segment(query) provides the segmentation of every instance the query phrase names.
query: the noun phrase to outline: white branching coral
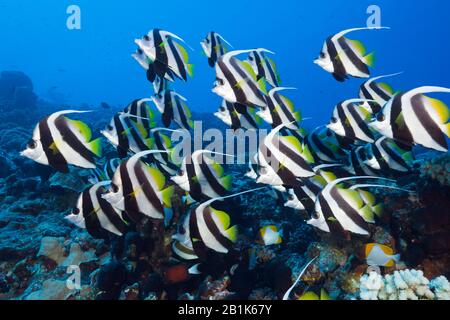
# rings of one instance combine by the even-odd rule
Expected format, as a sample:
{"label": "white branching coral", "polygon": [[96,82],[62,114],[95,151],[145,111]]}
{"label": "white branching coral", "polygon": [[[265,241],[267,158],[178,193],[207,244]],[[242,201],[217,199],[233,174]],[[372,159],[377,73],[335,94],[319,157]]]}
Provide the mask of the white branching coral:
{"label": "white branching coral", "polygon": [[364,300],[450,300],[450,283],[443,275],[431,281],[426,278],[421,270],[411,270],[407,270],[395,271],[394,273],[383,276],[373,271],[365,275],[360,278],[360,298]]}

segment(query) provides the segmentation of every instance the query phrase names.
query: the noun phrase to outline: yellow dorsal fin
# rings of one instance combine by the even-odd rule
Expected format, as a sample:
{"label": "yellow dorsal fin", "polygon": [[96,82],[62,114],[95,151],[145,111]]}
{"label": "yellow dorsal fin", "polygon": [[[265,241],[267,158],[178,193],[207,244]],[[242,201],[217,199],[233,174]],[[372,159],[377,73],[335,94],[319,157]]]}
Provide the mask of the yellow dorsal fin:
{"label": "yellow dorsal fin", "polygon": [[224,172],[224,170],[222,166],[218,163],[214,161],[213,162],[211,165],[214,171],[217,175],[217,177],[222,177]]}
{"label": "yellow dorsal fin", "polygon": [[187,117],[189,118],[193,117],[192,116],[191,112],[189,108],[185,102],[183,102],[181,103]]}
{"label": "yellow dorsal fin", "polygon": [[314,158],[310,150],[309,146],[305,143],[303,143],[302,146],[303,146],[302,151],[302,156],[308,163],[313,164],[314,162]]}
{"label": "yellow dorsal fin", "polygon": [[88,126],[88,125],[83,122],[79,120],[73,120],[66,117],[65,118],[67,122],[68,122],[80,132],[85,139],[85,141],[89,141],[91,139],[92,135],[91,129]]}
{"label": "yellow dorsal fin", "polygon": [[232,185],[232,176],[230,175],[226,175],[228,176],[224,176],[220,178],[220,180],[222,184],[222,185],[226,190],[230,190]]}
{"label": "yellow dorsal fin", "polygon": [[228,229],[230,225],[230,218],[228,214],[226,212],[215,209],[212,207],[210,207],[211,213],[214,218],[216,218],[215,221],[217,221],[221,228],[224,230]]}
{"label": "yellow dorsal fin", "polygon": [[101,143],[101,139],[100,137],[88,143],[89,148],[96,156],[101,157],[102,153]]}
{"label": "yellow dorsal fin", "polygon": [[364,56],[364,59],[366,63],[369,67],[373,67],[375,63],[375,53],[373,52],[369,53],[368,55]]}
{"label": "yellow dorsal fin", "polygon": [[226,230],[225,231],[227,237],[230,241],[235,242],[237,241],[238,231],[238,229],[237,224]]}
{"label": "yellow dorsal fin", "polygon": [[188,63],[189,58],[188,54],[186,50],[181,44],[177,43],[176,44],[176,45],[178,48],[182,57],[184,62],[187,63]]}
{"label": "yellow dorsal fin", "polygon": [[158,191],[163,189],[165,185],[165,178],[163,174],[158,169],[153,167],[147,166],[147,169],[149,173],[156,185]]}
{"label": "yellow dorsal fin", "polygon": [[267,90],[266,85],[265,78],[262,78],[257,81],[257,83],[258,87],[261,92],[267,95]]}
{"label": "yellow dorsal fin", "polygon": [[382,215],[383,211],[383,204],[380,203],[372,207],[372,211],[379,217]]}
{"label": "yellow dorsal fin", "polygon": [[346,38],[346,39],[351,45],[361,56],[362,58],[366,53],[366,49],[364,45],[361,41],[357,40],[353,40],[349,39]]}
{"label": "yellow dorsal fin", "polygon": [[252,79],[256,81],[257,77],[253,68],[250,64],[249,62],[245,61],[237,60],[243,69],[247,71],[247,72],[251,77]]}
{"label": "yellow dorsal fin", "polygon": [[370,206],[369,205],[365,205],[359,210],[360,214],[366,222],[373,223],[375,222],[374,218],[374,214]]}
{"label": "yellow dorsal fin", "polygon": [[319,296],[315,293],[311,291],[307,291],[309,292],[306,292],[299,297],[298,300],[319,300]]}
{"label": "yellow dorsal fin", "polygon": [[148,135],[148,133],[144,126],[141,122],[135,122],[133,121],[141,137],[146,138]]}
{"label": "yellow dorsal fin", "polygon": [[394,94],[394,89],[389,84],[382,82],[377,84],[379,85],[378,86],[385,90],[386,91],[390,94]]}
{"label": "yellow dorsal fin", "polygon": [[448,107],[445,103],[438,99],[431,98],[424,95],[424,99],[427,103],[427,107],[431,109],[435,116],[434,119],[439,119],[441,125],[442,124],[447,123],[449,119],[450,115],[450,112]]}
{"label": "yellow dorsal fin", "polygon": [[350,203],[353,208],[358,209],[362,208],[364,204],[358,192],[355,190],[346,189],[338,188],[338,191],[345,200]]}
{"label": "yellow dorsal fin", "polygon": [[296,137],[292,136],[280,136],[279,139],[284,143],[293,147],[298,153],[302,153],[303,152],[303,148],[301,143]]}
{"label": "yellow dorsal fin", "polygon": [[162,190],[161,193],[162,201],[165,206],[169,208],[172,206],[171,201],[174,191],[174,186],[171,186],[167,188]]}

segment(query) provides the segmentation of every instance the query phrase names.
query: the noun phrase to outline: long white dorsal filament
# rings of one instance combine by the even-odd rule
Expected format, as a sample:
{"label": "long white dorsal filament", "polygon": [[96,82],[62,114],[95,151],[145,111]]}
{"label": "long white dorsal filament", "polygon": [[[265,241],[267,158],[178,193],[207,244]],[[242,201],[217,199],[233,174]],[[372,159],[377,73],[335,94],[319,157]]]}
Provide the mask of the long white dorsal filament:
{"label": "long white dorsal filament", "polygon": [[300,280],[304,273],[310,265],[318,256],[316,256],[307,263],[300,272],[299,275],[293,285],[287,290],[282,299],[283,300],[288,300],[291,292],[296,286],[297,284]]}

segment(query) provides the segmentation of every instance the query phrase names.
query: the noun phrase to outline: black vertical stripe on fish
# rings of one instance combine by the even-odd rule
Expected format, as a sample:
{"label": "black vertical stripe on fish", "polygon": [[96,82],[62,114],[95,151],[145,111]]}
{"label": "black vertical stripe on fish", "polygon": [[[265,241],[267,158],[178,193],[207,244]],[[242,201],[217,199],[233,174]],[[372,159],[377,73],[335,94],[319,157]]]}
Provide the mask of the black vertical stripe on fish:
{"label": "black vertical stripe on fish", "polygon": [[144,136],[143,138],[137,130],[136,130],[135,126],[132,121],[127,117],[125,117],[124,120],[127,126],[130,130],[127,130],[132,137],[140,151],[148,150],[149,148],[144,142]]}
{"label": "black vertical stripe on fish", "polygon": [[360,59],[349,45],[344,37],[340,37],[337,41],[347,56],[355,67],[361,72],[365,74],[370,74],[370,72],[366,64]]}
{"label": "black vertical stripe on fish", "polygon": [[263,66],[261,59],[261,57],[257,51],[253,51],[254,55],[255,63],[257,67],[257,80],[261,79],[265,74]]}
{"label": "black vertical stripe on fish", "polygon": [[338,191],[338,188],[334,187],[330,189],[330,195],[334,200],[339,207],[345,214],[351,220],[359,227],[366,231],[367,231],[368,227],[367,223],[355,209],[344,199]]}
{"label": "black vertical stripe on fish", "polygon": [[136,199],[134,196],[133,184],[129,175],[127,166],[127,162],[123,162],[119,167],[122,184],[123,194],[125,206],[125,210],[132,221],[136,222],[136,223],[140,221],[142,217],[140,213],[139,207]]}
{"label": "black vertical stripe on fish", "polygon": [[159,29],[154,29],[152,35],[154,40],[155,52],[155,61],[153,62],[154,68],[155,73],[159,76],[163,78],[166,72],[168,61],[166,50],[163,44],[163,40]]}
{"label": "black vertical stripe on fish", "polygon": [[274,83],[275,87],[278,87],[279,85],[277,75],[275,74],[275,70],[273,68],[272,64],[267,60],[263,54],[264,53],[261,53],[263,56],[264,57],[268,72],[269,72],[270,77]]}
{"label": "black vertical stripe on fish", "polygon": [[409,169],[409,166],[403,158],[393,150],[389,147],[388,142],[385,138],[380,144],[381,146],[390,157],[395,161],[402,166],[407,169]]}
{"label": "black vertical stripe on fish", "polygon": [[311,199],[303,189],[302,187],[296,186],[294,188],[293,186],[293,191],[296,196],[298,199],[302,204],[307,212],[311,212],[314,211],[315,205],[314,201]]}
{"label": "black vertical stripe on fish", "polygon": [[258,128],[258,124],[255,121],[251,114],[250,114],[247,110],[240,114],[246,119],[246,121],[254,128]]}
{"label": "black vertical stripe on fish", "polygon": [[186,116],[185,111],[181,102],[179,98],[174,96],[175,103],[175,107],[177,108],[181,123],[182,123],[184,128],[186,129],[190,128],[187,117]]}
{"label": "black vertical stripe on fish", "polygon": [[292,114],[291,112],[283,102],[280,95],[279,94],[275,92],[274,95],[273,94],[275,100],[280,107],[282,112],[284,113],[287,118],[289,123],[293,121],[296,126],[296,120]]}
{"label": "black vertical stripe on fish", "polygon": [[89,190],[91,190],[87,189],[81,194],[82,200],[82,213],[84,218],[85,224],[86,229],[91,236],[95,238],[107,238],[107,234],[105,230],[101,226],[94,208]]}
{"label": "black vertical stripe on fish", "polygon": [[55,147],[54,142],[48,123],[48,117],[47,117],[41,121],[38,128],[40,136],[40,140],[45,154],[49,164],[50,165],[57,170],[61,172],[66,173],[69,171],[68,164],[66,160],[59,150],[55,150],[56,146]]}
{"label": "black vertical stripe on fish", "polygon": [[374,98],[372,94],[368,91],[367,87],[366,87],[369,81],[369,80],[365,82],[360,86],[360,89],[364,99],[371,100],[375,99]]}
{"label": "black vertical stripe on fish", "polygon": [[355,108],[351,105],[347,108],[350,114],[353,118],[355,121],[355,123],[366,136],[372,139],[374,139],[373,133],[372,133],[364,119],[361,118],[361,117]]}
{"label": "black vertical stripe on fish", "polygon": [[186,173],[188,177],[189,185],[190,189],[189,192],[190,194],[195,200],[200,201],[204,198],[202,194],[201,187],[198,181],[198,179],[196,175],[195,168],[192,158],[192,154],[189,154],[186,158]]}
{"label": "black vertical stripe on fish", "polygon": [[286,156],[292,161],[306,171],[311,171],[312,173],[312,170],[310,166],[302,156],[294,151],[290,148],[282,141],[280,139],[279,144],[279,151]]}
{"label": "black vertical stripe on fish", "polygon": [[342,62],[339,58],[336,48],[332,40],[332,36],[331,35],[328,39],[327,37],[326,44],[327,48],[333,67],[334,70],[333,75],[336,80],[341,82],[346,81],[344,80],[348,78],[347,73],[347,72]]}
{"label": "black vertical stripe on fish", "polygon": [[333,212],[325,198],[323,196],[319,196],[319,203],[321,208],[322,214],[330,231],[330,232],[337,233],[341,233],[345,231],[341,224],[339,223],[332,223],[334,222],[330,220],[335,218]]}
{"label": "black vertical stripe on fish", "polygon": [[372,81],[369,86],[377,95],[385,101],[387,101],[392,97],[388,94],[378,86],[378,84],[373,81]]}
{"label": "black vertical stripe on fish", "polygon": [[178,50],[179,49],[175,47],[175,44],[171,38],[169,38],[168,37],[167,42],[169,45],[169,47],[172,52],[175,59],[176,64],[179,71],[183,80],[187,81],[187,76],[185,67],[185,63],[180,56]]}
{"label": "black vertical stripe on fish", "polygon": [[277,111],[276,112],[275,106],[271,98],[270,97],[266,97],[265,100],[271,114],[272,120],[272,128],[275,128],[282,124],[282,121],[280,116]]}
{"label": "black vertical stripe on fish", "polygon": [[385,171],[389,171],[390,169],[390,167],[382,155],[380,151],[374,143],[371,147],[373,155],[378,162],[380,166],[380,170]]}
{"label": "black vertical stripe on fish", "polygon": [[210,185],[214,192],[221,196],[225,195],[228,191],[218,182],[218,178],[216,178],[214,174],[206,163],[205,159],[202,159],[201,163],[199,163],[199,166],[202,173],[205,177],[209,185]]}
{"label": "black vertical stripe on fish", "polygon": [[117,230],[121,233],[125,233],[127,230],[127,225],[118,215],[117,211],[113,208],[111,204],[104,199],[102,198],[102,194],[106,192],[106,191],[103,187],[99,187],[96,191],[96,197],[100,207],[100,210],[104,213],[107,218]]}
{"label": "black vertical stripe on fish", "polygon": [[403,118],[400,124],[396,123],[398,118],[402,113],[402,100],[403,94],[399,94],[394,97],[391,106],[390,123],[392,130],[394,140],[397,140],[407,144],[412,144],[414,140],[410,131]]}
{"label": "black vertical stripe on fish", "polygon": [[155,80],[157,75],[154,68],[154,63],[149,63],[149,66],[146,72],[146,77],[149,82],[153,83]]}
{"label": "black vertical stripe on fish", "polygon": [[218,56],[215,47],[216,49],[216,36],[214,32],[212,32],[211,35],[211,55],[209,59],[209,64],[212,68],[214,66],[217,60]]}
{"label": "black vertical stripe on fish", "polygon": [[118,144],[117,149],[119,157],[122,159],[126,157],[128,153],[128,151],[130,147],[128,138],[125,132],[125,129],[118,114],[117,113],[114,117],[114,124],[118,138]]}
{"label": "black vertical stripe on fish", "polygon": [[197,219],[195,208],[193,208],[190,213],[189,222],[189,229],[192,246],[194,250],[194,253],[198,256],[200,260],[206,260],[207,254],[207,248],[201,240],[201,236],[198,228]]}
{"label": "black vertical stripe on fish", "polygon": [[227,101],[225,101],[226,107],[229,113],[231,121],[231,129],[236,130],[242,128],[242,126],[239,118],[236,112],[234,111],[237,111],[236,108],[237,103],[234,104]]}
{"label": "black vertical stripe on fish", "polygon": [[[164,213],[164,209],[162,204],[151,184],[148,180],[146,175],[142,166],[142,162],[138,161],[135,164],[133,169],[137,179],[137,181],[140,187],[146,198],[159,213]],[[140,212],[143,213],[144,215],[144,212]]]}
{"label": "black vertical stripe on fish", "polygon": [[[222,42],[220,38],[217,34],[214,34],[217,41],[217,48],[219,48],[220,52],[219,51],[220,55],[221,56],[225,54],[225,52]],[[217,62],[217,59],[216,60]]]}
{"label": "black vertical stripe on fish", "polygon": [[[242,88],[238,83],[238,82],[231,71],[222,60],[223,59],[219,59],[217,62],[219,67],[222,71],[226,79],[229,83],[236,97],[236,100],[240,102],[244,102],[247,100],[246,97],[245,93]],[[230,58],[230,64],[232,59],[233,61],[233,57]]]}
{"label": "black vertical stripe on fish", "polygon": [[58,116],[55,120],[54,124],[56,128],[59,132],[65,142],[78,154],[86,160],[91,163],[95,163],[94,156],[96,155],[92,151],[87,148],[72,131],[68,125],[67,120],[62,116]]}
{"label": "black vertical stripe on fish", "polygon": [[247,75],[245,71],[241,69],[241,67],[238,63],[236,58],[232,57],[231,57],[229,61],[230,61],[230,65],[235,69],[240,77],[245,80],[253,94],[260,100],[264,100],[263,97],[260,92],[256,85],[253,81],[246,81],[249,80],[254,80],[252,79],[247,79]]}
{"label": "black vertical stripe on fish", "polygon": [[333,152],[326,147],[318,137],[316,134],[313,133],[309,135],[309,139],[307,139],[307,141],[311,140],[313,142],[308,143],[308,144],[310,148],[313,152],[313,155],[315,152],[313,151],[317,148],[319,152],[320,152],[327,156],[328,158],[333,159],[335,158],[335,156]]}
{"label": "black vertical stripe on fish", "polygon": [[347,116],[346,116],[342,103],[339,103],[337,106],[337,110],[339,119],[341,119],[341,122],[344,129],[345,135],[347,137],[352,137],[352,138],[356,137],[354,130],[350,123],[350,121],[346,121]]}
{"label": "black vertical stripe on fish", "polygon": [[412,109],[417,118],[430,137],[443,148],[447,150],[447,144],[446,139],[442,131],[436,123],[430,116],[427,111],[423,103],[422,96],[421,94],[417,94],[412,97],[411,100]]}
{"label": "black vertical stripe on fish", "polygon": [[229,250],[233,247],[233,242],[226,237],[221,233],[219,228],[217,226],[212,216],[212,212],[210,208],[211,207],[206,207],[201,214],[202,214],[206,225],[208,230],[221,245]]}

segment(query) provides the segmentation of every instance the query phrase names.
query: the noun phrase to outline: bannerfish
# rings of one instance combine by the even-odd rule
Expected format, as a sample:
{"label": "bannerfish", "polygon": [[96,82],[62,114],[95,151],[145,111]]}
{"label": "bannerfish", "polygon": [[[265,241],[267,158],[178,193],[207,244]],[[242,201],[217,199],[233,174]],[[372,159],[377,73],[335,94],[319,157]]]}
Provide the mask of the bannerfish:
{"label": "bannerfish", "polygon": [[351,32],[361,30],[367,30],[390,29],[385,27],[370,27],[368,28],[355,28],[342,31],[328,38],[325,42],[318,58],[314,62],[326,71],[332,74],[335,79],[341,82],[345,81],[350,76],[361,78],[368,78],[370,75],[369,67],[373,66],[374,62],[374,53],[367,54],[364,46],[360,41],[347,39],[345,35]]}
{"label": "bannerfish", "polygon": [[309,149],[315,160],[315,161],[325,163],[335,163],[347,157],[347,144],[341,144],[342,139],[339,139],[333,131],[325,126],[321,126],[316,128],[312,131],[306,135],[305,142],[308,145]]}
{"label": "bannerfish", "polygon": [[231,51],[218,58],[215,68],[216,74],[216,79],[212,91],[231,103],[240,103],[249,106],[265,106],[266,102],[264,97],[266,93],[264,78],[258,81],[251,65],[246,61],[242,61],[236,58],[236,55],[253,51],[254,50],[237,50],[235,51]]}
{"label": "bannerfish", "polygon": [[267,105],[261,107],[257,114],[259,116],[266,122],[274,128],[282,124],[284,124],[287,128],[295,130],[299,128],[298,124],[297,122],[301,120],[301,115],[300,111],[296,111],[293,102],[289,99],[283,95],[279,94],[279,91],[286,90],[291,90],[296,88],[280,87],[270,89],[266,98]]}
{"label": "bannerfish", "polygon": [[142,99],[136,99],[127,105],[123,111],[126,114],[135,122],[142,125],[147,131],[154,127],[156,125],[154,112],[147,103],[147,102],[152,100],[149,98],[144,98]]}
{"label": "bannerfish", "polygon": [[413,165],[414,157],[410,147],[399,144],[393,140],[385,137],[381,137],[371,144],[367,144],[364,163],[375,170],[381,170],[387,173],[394,171],[397,172],[407,172],[411,170]]}
{"label": "bannerfish", "polygon": [[259,231],[259,234],[264,244],[264,245],[269,246],[269,245],[278,244],[282,243],[282,235],[281,237],[282,232],[278,230],[278,228],[274,225],[266,225],[268,226],[261,227]]}
{"label": "bannerfish", "polygon": [[121,159],[117,158],[113,158],[111,159],[107,159],[104,164],[102,168],[96,168],[91,170],[91,172],[88,177],[88,182],[92,184],[95,184],[102,181],[110,181],[120,163]]}
{"label": "bannerfish", "polygon": [[327,127],[332,130],[338,135],[347,137],[347,138],[360,140],[366,142],[374,142],[377,133],[369,125],[373,116],[368,108],[361,104],[369,101],[362,99],[351,99],[338,103],[335,107],[330,122]]}
{"label": "bannerfish", "polygon": [[162,133],[163,131],[174,132],[178,132],[178,130],[173,130],[165,128],[154,128],[150,131],[153,137],[151,137],[153,148],[157,150],[162,150],[167,152],[155,153],[151,155],[153,159],[152,163],[168,177],[177,174],[179,167],[174,163],[170,157],[170,154],[173,148],[172,142],[170,138],[166,135]]}
{"label": "bannerfish", "polygon": [[155,219],[164,219],[165,213],[165,208],[171,208],[171,200],[174,190],[174,186],[167,186],[165,177],[159,170],[144,163],[141,158],[155,152],[160,152],[157,150],[151,150],[138,153],[127,160],[122,162],[114,174],[109,191],[101,196],[112,205],[119,210],[126,211],[131,220],[137,223],[142,219],[142,215]]}
{"label": "bannerfish", "polygon": [[207,150],[197,150],[192,153],[184,157],[180,169],[177,174],[171,178],[178,186],[189,193],[191,197],[197,201],[219,197],[226,195],[231,188],[232,176],[224,174],[224,170],[222,166],[211,158],[205,154],[209,153],[212,154],[212,152]]}
{"label": "bannerfish", "polygon": [[352,149],[348,155],[347,159],[344,160],[344,169],[348,171],[351,174],[360,176],[361,175],[374,176],[378,176],[382,174],[381,170],[376,170],[373,166],[369,166],[365,161],[366,161],[368,157],[367,153],[368,151],[365,146],[357,146],[353,149]]}
{"label": "bannerfish", "polygon": [[208,58],[208,63],[210,67],[214,67],[216,63],[218,58],[222,56],[229,51],[227,45],[232,48],[231,44],[228,42],[219,34],[216,32],[212,31],[207,34],[204,40],[200,42],[203,51]]}
{"label": "bannerfish", "polygon": [[254,109],[238,103],[233,103],[229,102],[224,99],[218,111],[214,113],[214,115],[228,125],[231,129],[236,130],[242,129],[251,130],[256,130],[261,125],[262,121],[260,117],[256,113]]}
{"label": "bannerfish", "polygon": [[380,266],[391,267],[400,261],[400,254],[394,254],[394,251],[388,246],[376,243],[370,243],[365,245],[365,253],[366,261],[369,266]]}
{"label": "bannerfish", "polygon": [[79,227],[87,230],[90,235],[95,238],[108,238],[108,232],[121,237],[128,229],[129,223],[124,212],[114,207],[108,202],[102,198],[102,195],[107,192],[107,187],[110,183],[110,181],[102,181],[95,184],[84,191],[80,195],[77,202],[77,206],[65,218]]}
{"label": "bannerfish", "polygon": [[90,111],[64,110],[52,114],[39,122],[34,129],[32,139],[27,143],[27,147],[19,154],[44,165],[48,165],[61,172],[66,173],[69,171],[68,165],[72,165],[83,168],[92,169],[96,167],[96,158],[101,156],[101,137],[91,141],[92,135],[91,129],[82,121],[70,119],[64,116],[65,114],[76,113],[84,113]]}
{"label": "bannerfish", "polygon": [[380,112],[376,115],[376,119],[370,125],[382,135],[408,145],[421,145],[424,147],[444,152],[448,151],[446,136],[450,138],[450,125],[449,121],[450,113],[448,106],[440,100],[423,95],[426,93],[450,93],[450,89],[441,87],[424,86],[402,93],[396,95],[388,101]]}
{"label": "bannerfish", "polygon": [[168,90],[154,95],[151,98],[162,115],[162,121],[165,127],[169,127],[172,121],[173,121],[181,128],[188,130],[194,127],[194,124],[191,118],[191,112],[189,108],[186,103],[187,99],[179,94],[172,90]]}
{"label": "bannerfish", "polygon": [[187,80],[187,75],[192,76],[193,65],[188,62],[189,58],[186,50],[177,40],[184,43],[184,40],[178,36],[170,32],[157,29],[153,29],[146,35],[140,39],[136,39],[135,42],[144,53],[148,57],[153,61],[153,69],[158,77],[164,77],[167,73],[176,75],[179,79]]}
{"label": "bannerfish", "polygon": [[265,56],[265,52],[272,53],[272,52],[265,50],[257,50],[259,49],[249,52],[248,60],[252,66],[254,71],[257,76],[257,80],[263,78],[273,87],[279,87],[281,83],[281,80],[276,68],[275,62],[270,58]]}
{"label": "bannerfish", "polygon": [[[395,73],[397,74],[384,75],[372,78],[364,82],[360,87],[359,98],[363,99],[376,101],[377,105],[382,107],[386,103],[392,98],[394,94],[394,90],[389,84],[382,82],[377,82],[378,80],[394,76],[401,74],[402,73]],[[380,110],[373,109],[371,113],[377,114]]]}
{"label": "bannerfish", "polygon": [[149,133],[141,123],[134,121],[135,116],[130,116],[125,113],[117,113],[106,127],[106,128],[100,132],[106,137],[109,142],[117,148],[117,151],[120,158],[126,158],[129,152],[138,153],[152,148],[152,141],[149,136]]}
{"label": "bannerfish", "polygon": [[194,253],[193,245],[191,240],[189,226],[190,220],[190,216],[191,212],[189,211],[181,220],[181,222],[178,226],[177,233],[172,236],[173,241],[172,246],[172,250],[175,256],[183,260],[195,260],[199,257]]}

